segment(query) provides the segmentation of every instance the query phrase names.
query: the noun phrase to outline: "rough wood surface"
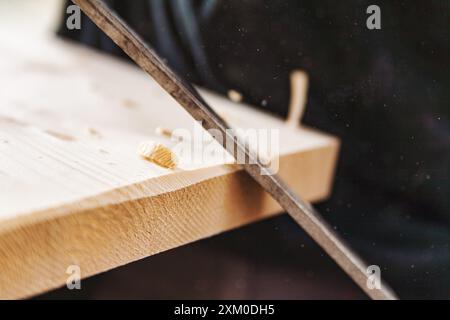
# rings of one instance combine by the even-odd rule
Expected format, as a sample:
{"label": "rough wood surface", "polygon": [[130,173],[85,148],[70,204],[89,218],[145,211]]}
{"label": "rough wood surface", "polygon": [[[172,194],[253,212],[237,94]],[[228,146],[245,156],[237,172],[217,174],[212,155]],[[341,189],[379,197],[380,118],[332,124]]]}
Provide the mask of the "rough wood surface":
{"label": "rough wood surface", "polygon": [[[0,30],[0,84],[1,88],[0,127],[0,298],[26,297],[66,284],[68,265],[80,265],[83,278],[150,255],[228,230],[279,212],[281,208],[239,167],[213,157],[206,163],[181,165],[178,171],[166,170],[140,158],[136,151],[139,143],[149,139],[170,144],[166,137],[155,135],[155,129],[160,126],[193,130],[192,120],[172,99],[135,66],[44,35],[37,36],[27,31],[19,36],[7,30]],[[329,191],[338,148],[338,139],[306,128],[288,128],[282,120],[204,92],[205,98],[236,127],[278,128],[282,139],[280,173],[293,188],[308,200],[313,201],[325,198]]]}

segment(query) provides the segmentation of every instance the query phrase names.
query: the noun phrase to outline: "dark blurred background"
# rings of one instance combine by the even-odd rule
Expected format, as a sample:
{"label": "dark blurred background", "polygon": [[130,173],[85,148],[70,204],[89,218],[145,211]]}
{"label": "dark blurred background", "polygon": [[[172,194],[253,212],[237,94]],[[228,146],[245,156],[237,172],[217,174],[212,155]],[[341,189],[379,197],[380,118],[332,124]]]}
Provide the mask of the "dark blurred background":
{"label": "dark blurred background", "polygon": [[[339,136],[343,142],[332,198],[316,206],[327,219],[368,262],[381,266],[383,280],[387,280],[402,298],[450,298],[450,7],[450,1],[387,1],[269,0],[135,0],[131,1],[108,1],[179,73],[191,81],[224,94],[231,88],[241,92],[245,101],[280,116],[286,116],[289,99],[289,74],[294,69],[305,69],[310,77],[310,88],[304,123]],[[287,216],[281,216],[131,264],[84,281],[81,293],[61,289],[40,298],[264,298],[268,299],[319,298],[366,298],[363,294],[315,244]],[[80,31],[68,31],[62,23],[59,35],[125,58],[121,51],[85,17]],[[368,30],[366,9],[371,3],[381,7],[382,30]]]}

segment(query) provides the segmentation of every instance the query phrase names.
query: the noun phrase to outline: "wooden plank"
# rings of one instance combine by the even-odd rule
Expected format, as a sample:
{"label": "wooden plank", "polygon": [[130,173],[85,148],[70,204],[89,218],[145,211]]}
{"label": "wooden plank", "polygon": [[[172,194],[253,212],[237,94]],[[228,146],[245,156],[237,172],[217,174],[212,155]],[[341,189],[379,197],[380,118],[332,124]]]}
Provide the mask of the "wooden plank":
{"label": "wooden plank", "polygon": [[[71,265],[79,265],[84,278],[147,256],[216,234],[277,213],[281,209],[231,159],[213,156],[200,163],[182,162],[176,171],[166,170],[139,158],[136,149],[141,141],[150,139],[171,145],[170,139],[155,134],[155,129],[160,126],[172,129],[182,128],[192,132],[196,129],[190,117],[146,75],[132,65],[53,38],[25,33],[20,37],[15,34],[0,31],[0,85],[1,89],[0,114],[0,298],[13,298],[30,296],[63,285],[67,279],[66,268]],[[271,128],[280,130],[280,175],[306,199],[312,201],[323,199],[329,192],[339,144],[338,139],[310,129],[289,127],[282,120],[203,91],[206,100],[234,126],[241,128]]]}

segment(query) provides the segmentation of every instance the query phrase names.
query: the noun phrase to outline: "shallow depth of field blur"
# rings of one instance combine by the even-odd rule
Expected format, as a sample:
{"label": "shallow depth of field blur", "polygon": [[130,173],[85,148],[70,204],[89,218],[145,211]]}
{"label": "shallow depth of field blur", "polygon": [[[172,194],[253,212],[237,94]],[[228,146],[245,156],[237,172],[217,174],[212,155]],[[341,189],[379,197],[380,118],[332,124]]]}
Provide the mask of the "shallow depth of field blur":
{"label": "shallow depth of field blur", "polygon": [[[375,1],[382,8],[383,29],[372,32],[365,27],[367,1],[350,1],[338,5],[333,1],[305,1],[230,0],[220,2],[214,16],[200,24],[205,49],[215,79],[242,92],[246,102],[279,116],[286,116],[289,97],[289,73],[298,67],[309,72],[311,82],[304,122],[310,126],[338,136],[343,142],[332,195],[329,200],[317,205],[318,209],[335,228],[366,260],[381,266],[382,275],[402,298],[450,298],[450,72],[450,33],[448,26],[450,11],[443,1]],[[162,253],[85,280],[81,291],[62,288],[37,298],[78,298],[237,299],[366,299],[365,295],[303,231],[284,214],[221,235]],[[18,29],[32,29],[37,24],[44,26],[43,31],[55,36],[63,17],[65,1],[60,0],[0,0],[0,50],[2,50],[1,35]],[[152,16],[143,12],[133,23],[151,42],[158,30],[145,30],[146,22]],[[195,64],[187,68],[191,80],[214,91],[215,86],[196,75]],[[144,6],[143,1],[133,0],[120,7],[130,19],[133,6]]]}

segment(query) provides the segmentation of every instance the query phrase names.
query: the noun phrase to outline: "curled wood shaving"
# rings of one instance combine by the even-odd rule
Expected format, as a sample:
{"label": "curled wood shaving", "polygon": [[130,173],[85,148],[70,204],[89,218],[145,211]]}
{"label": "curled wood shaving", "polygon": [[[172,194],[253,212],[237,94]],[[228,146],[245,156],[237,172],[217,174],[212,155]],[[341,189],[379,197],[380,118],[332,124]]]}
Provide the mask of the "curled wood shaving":
{"label": "curled wood shaving", "polygon": [[142,142],[139,146],[138,151],[141,157],[158,165],[165,168],[172,169],[177,168],[178,160],[176,156],[170,149],[159,143],[156,143],[152,141]]}

